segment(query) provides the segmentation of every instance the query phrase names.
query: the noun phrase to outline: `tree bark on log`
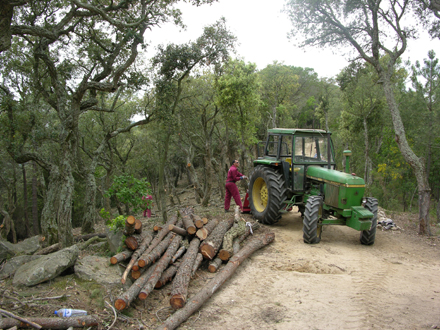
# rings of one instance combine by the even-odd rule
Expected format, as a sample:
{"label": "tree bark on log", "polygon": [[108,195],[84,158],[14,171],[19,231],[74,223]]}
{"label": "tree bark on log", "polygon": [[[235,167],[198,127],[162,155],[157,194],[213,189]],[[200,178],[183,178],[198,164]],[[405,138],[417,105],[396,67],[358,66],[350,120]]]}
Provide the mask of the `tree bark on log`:
{"label": "tree bark on log", "polygon": [[239,252],[233,256],[225,267],[208,283],[193,297],[188,301],[185,307],[177,311],[172,315],[162,324],[155,329],[159,330],[169,330],[176,329],[179,325],[185,321],[207,301],[221,286],[225,282],[231,277],[237,268],[246,258],[259,249],[273,242],[275,236],[272,232],[264,235],[251,239]]}
{"label": "tree bark on log", "polygon": [[125,243],[128,249],[135,251],[139,248],[144,240],[145,237],[150,236],[145,233],[143,234],[134,234],[131,236],[126,238]]}
{"label": "tree bark on log", "polygon": [[186,245],[181,245],[177,252],[176,253],[173,257],[171,261],[171,263],[177,262],[175,261],[180,258],[185,252],[187,248]]}
{"label": "tree bark on log", "polygon": [[203,255],[200,253],[198,253],[195,261],[193,267],[191,274],[191,277],[195,277],[194,276],[196,272],[200,266],[203,260]]}
{"label": "tree bark on log", "polygon": [[142,232],[142,223],[139,219],[135,219],[135,234],[141,234]]}
{"label": "tree bark on log", "polygon": [[233,243],[234,239],[245,234],[246,232],[246,222],[242,220],[239,220],[238,224],[237,224],[230,229],[225,235],[223,240],[222,249],[220,250],[218,255],[221,260],[226,261],[233,255]]}
{"label": "tree bark on log", "polygon": [[146,267],[151,264],[153,263],[160,258],[165,251],[166,251],[174,237],[179,236],[172,232],[169,232],[165,238],[150,252],[148,254],[144,253],[138,260],[138,266],[141,267]]}
{"label": "tree bark on log", "polygon": [[187,299],[188,287],[191,277],[193,266],[196,259],[200,242],[199,238],[194,238],[191,242],[186,254],[183,258],[181,264],[173,281],[173,287],[171,293],[170,303],[173,308],[176,309],[182,308],[185,304]]}
{"label": "tree bark on log", "polygon": [[[131,270],[138,259],[143,253],[152,240],[153,239],[152,235],[148,234],[144,237],[144,238],[139,247],[132,255],[132,257],[123,274],[121,280],[122,284],[125,284],[126,280],[127,277],[130,271]],[[137,267],[136,271],[140,269],[138,268]]]}
{"label": "tree bark on log", "polygon": [[131,303],[137,296],[138,294],[150,277],[154,270],[154,267],[151,267],[145,271],[130,287],[130,288],[118,297],[115,301],[115,308],[118,310],[122,310],[128,307]]}
{"label": "tree bark on log", "polygon": [[203,219],[199,216],[195,214],[191,214],[192,219],[195,226],[199,229],[203,227],[205,223],[204,223]]}
{"label": "tree bark on log", "polygon": [[152,291],[160,278],[162,274],[169,264],[171,259],[178,249],[182,238],[181,236],[177,235],[173,240],[169,246],[167,250],[162,257],[157,263],[152,274],[140,292],[138,298],[144,301]]}
{"label": "tree bark on log", "polygon": [[221,258],[217,257],[209,263],[208,270],[209,272],[214,273],[217,271],[222,263],[223,260]]}
{"label": "tree bark on log", "polygon": [[110,258],[110,263],[114,265],[129,258],[133,253],[134,252],[129,250],[125,250],[117,254]]}
{"label": "tree bark on log", "polygon": [[171,216],[169,220],[165,226],[159,231],[153,240],[148,248],[144,253],[145,255],[151,252],[162,240],[169,232],[169,228],[168,227],[170,224],[174,225],[177,223],[178,219],[177,215],[173,215],[175,216]]}
{"label": "tree bark on log", "polygon": [[200,251],[205,259],[212,260],[214,259],[217,253],[220,248],[225,234],[232,226],[234,222],[233,218],[220,222],[210,234],[203,242],[200,246]]}
{"label": "tree bark on log", "polygon": [[189,235],[193,235],[195,234],[197,230],[193,222],[191,217],[192,211],[192,209],[188,208],[184,210],[181,210],[181,214],[184,226],[184,227],[187,231]]}
{"label": "tree bark on log", "polygon": [[130,236],[134,234],[135,230],[135,226],[136,220],[134,216],[131,215],[127,217],[125,223],[125,236]]}
{"label": "tree bark on log", "polygon": [[61,247],[61,243],[57,243],[37,251],[32,255],[45,255],[58,251]]}
{"label": "tree bark on log", "polygon": [[[64,318],[50,317],[52,318],[34,317],[27,318],[28,321],[38,324],[44,329],[66,329],[70,327],[77,328],[89,327],[94,326],[98,326],[98,320],[94,316],[89,315],[83,316]],[[5,318],[0,320],[0,329],[8,329],[15,326],[19,328],[29,328],[28,323],[12,318]]]}
{"label": "tree bark on log", "polygon": [[215,228],[218,225],[219,221],[218,219],[212,219],[203,227],[201,229],[197,230],[196,235],[201,241],[205,240],[209,235]]}
{"label": "tree bark on log", "polygon": [[156,283],[155,288],[156,289],[158,289],[162,287],[167,283],[172,280],[178,269],[180,264],[180,262],[176,262],[178,263],[171,264],[162,274],[158,282]]}
{"label": "tree bark on log", "polygon": [[188,234],[188,233],[185,229],[178,227],[174,225],[169,225],[169,230],[174,232],[174,233],[178,234],[182,236],[187,236]]}

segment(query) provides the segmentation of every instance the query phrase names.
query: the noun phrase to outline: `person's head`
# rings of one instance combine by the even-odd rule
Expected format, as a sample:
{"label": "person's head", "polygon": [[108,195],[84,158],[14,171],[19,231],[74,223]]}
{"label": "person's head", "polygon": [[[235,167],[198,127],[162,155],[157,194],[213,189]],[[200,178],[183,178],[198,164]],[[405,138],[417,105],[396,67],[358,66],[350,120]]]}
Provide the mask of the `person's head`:
{"label": "person's head", "polygon": [[240,166],[239,165],[239,161],[238,160],[234,160],[231,162],[231,166],[232,165],[236,167]]}

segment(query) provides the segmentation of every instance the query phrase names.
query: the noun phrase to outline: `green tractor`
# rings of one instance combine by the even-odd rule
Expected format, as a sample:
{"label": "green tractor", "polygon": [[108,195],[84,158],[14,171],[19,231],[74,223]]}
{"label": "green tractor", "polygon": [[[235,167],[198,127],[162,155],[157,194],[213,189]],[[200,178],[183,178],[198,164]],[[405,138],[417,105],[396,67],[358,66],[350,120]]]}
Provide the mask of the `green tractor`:
{"label": "green tractor", "polygon": [[322,227],[326,225],[345,225],[360,231],[360,243],[367,245],[374,245],[377,223],[378,201],[374,198],[364,198],[365,184],[363,179],[349,173],[349,162],[350,150],[343,151],[346,158],[346,172],[336,171],[334,151],[330,133],[323,130],[274,128],[268,130],[268,137],[264,147],[263,155],[254,161],[254,170],[250,177],[249,188],[248,192],[251,212],[256,219],[262,223],[270,225],[276,223],[286,211],[296,205],[303,218],[303,238],[305,243],[312,244],[319,243],[321,239]]}

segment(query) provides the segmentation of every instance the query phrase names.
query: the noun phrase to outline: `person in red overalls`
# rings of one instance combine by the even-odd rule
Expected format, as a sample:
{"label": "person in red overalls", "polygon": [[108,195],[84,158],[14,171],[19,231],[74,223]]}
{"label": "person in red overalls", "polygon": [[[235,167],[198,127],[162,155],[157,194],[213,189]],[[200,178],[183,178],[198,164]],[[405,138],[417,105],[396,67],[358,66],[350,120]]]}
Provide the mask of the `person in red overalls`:
{"label": "person in red overalls", "polygon": [[226,188],[225,201],[224,206],[225,212],[228,212],[229,210],[231,198],[232,196],[234,199],[236,204],[242,209],[242,205],[240,196],[238,188],[235,183],[236,182],[243,179],[247,179],[247,176],[241,174],[238,170],[239,164],[238,160],[234,160],[231,165],[228,172],[225,188]]}

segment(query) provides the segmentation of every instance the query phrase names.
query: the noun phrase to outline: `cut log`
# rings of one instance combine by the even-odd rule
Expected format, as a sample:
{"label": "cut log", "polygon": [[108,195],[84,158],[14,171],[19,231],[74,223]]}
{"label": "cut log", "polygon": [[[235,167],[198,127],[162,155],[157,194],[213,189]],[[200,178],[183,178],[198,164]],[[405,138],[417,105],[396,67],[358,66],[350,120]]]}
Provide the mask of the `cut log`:
{"label": "cut log", "polygon": [[139,219],[135,219],[135,234],[141,234],[142,232],[142,223]]}
{"label": "cut log", "polygon": [[128,307],[131,303],[137,296],[138,294],[150,277],[154,270],[154,267],[150,267],[131,285],[129,289],[119,296],[115,301],[115,305],[114,305],[117,310],[122,310]]}
{"label": "cut log", "polygon": [[201,241],[205,240],[209,235],[215,228],[219,222],[220,221],[216,219],[212,219],[202,228],[198,230],[197,229],[196,235]]}
{"label": "cut log", "polygon": [[229,230],[226,233],[223,240],[222,248],[219,252],[219,256],[223,261],[227,261],[233,254],[233,240],[238,237],[245,234],[246,232],[246,223],[243,219],[239,219],[237,223]]}
{"label": "cut log", "polygon": [[204,225],[204,223],[201,217],[195,214],[191,214],[192,219],[195,226],[199,229],[203,227]]}
{"label": "cut log", "polygon": [[138,270],[142,267],[139,267],[138,262],[138,260],[135,260],[137,261],[133,264],[132,269],[133,270],[137,271]]}
{"label": "cut log", "polygon": [[126,238],[125,243],[128,249],[135,251],[141,246],[141,244],[146,236],[148,236],[147,233],[143,233],[145,234],[134,234],[131,236]]}
{"label": "cut log", "polygon": [[[66,329],[70,327],[75,328],[79,328],[96,326],[100,325],[98,321],[95,317],[91,315],[81,316],[64,318],[50,317],[52,318],[37,317],[33,317],[25,318],[30,322],[35,323],[39,325],[44,329]],[[15,326],[19,328],[30,328],[29,324],[13,318],[4,318],[0,320],[0,329],[8,329]]]}
{"label": "cut log", "polygon": [[144,253],[145,255],[151,252],[162,240],[169,232],[169,230],[168,226],[171,224],[175,225],[177,223],[178,219],[177,215],[173,215],[175,216],[171,216],[169,221],[167,223],[157,234],[147,249]]}
{"label": "cut log", "polygon": [[171,260],[171,259],[178,249],[181,243],[182,237],[177,234],[172,241],[167,250],[162,257],[156,264],[152,273],[150,277],[140,292],[138,298],[144,301],[153,290],[156,284],[160,278],[162,274],[167,267]]}
{"label": "cut log", "polygon": [[137,280],[143,273],[146,269],[147,268],[140,268],[137,270],[131,270],[131,275],[132,279]]}
{"label": "cut log", "polygon": [[156,283],[155,288],[156,289],[158,289],[162,287],[172,279],[176,273],[180,264],[180,262],[176,262],[178,263],[171,264],[162,274],[158,282]]}
{"label": "cut log", "polygon": [[220,248],[225,234],[232,226],[234,222],[233,218],[220,222],[210,234],[203,242],[200,246],[200,251],[205,259],[212,260],[214,259],[217,253]]}
{"label": "cut log", "polygon": [[195,234],[197,230],[195,226],[191,217],[192,212],[193,212],[191,208],[188,208],[184,210],[181,210],[181,214],[184,226],[184,227],[189,235],[193,235]]}
{"label": "cut log", "polygon": [[166,251],[170,244],[172,240],[176,235],[172,232],[171,232],[167,234],[167,235],[152,251],[146,254],[146,253],[139,257],[138,262],[139,267],[145,267],[151,264],[160,258],[165,251]]}
{"label": "cut log", "polygon": [[133,270],[138,271],[139,269],[138,265],[136,263],[138,259],[143,253],[152,240],[152,235],[148,234],[146,234],[140,245],[137,250],[133,252],[131,259],[124,272],[122,276],[121,282],[125,285],[126,279],[130,271],[134,266],[136,264],[136,269]]}
{"label": "cut log", "polygon": [[258,237],[255,237],[248,242],[238,253],[234,255],[223,269],[192,298],[187,303],[183,308],[177,311],[172,315],[162,324],[155,329],[159,330],[169,330],[176,329],[179,325],[185,321],[207,301],[222,285],[225,282],[232,276],[237,268],[246,258],[259,249],[273,242],[275,236],[272,232]]}
{"label": "cut log", "polygon": [[200,253],[198,253],[195,261],[193,267],[191,274],[191,277],[195,277],[194,276],[196,272],[200,266],[203,260],[203,255]]}
{"label": "cut log", "polygon": [[174,232],[174,233],[178,234],[182,236],[186,236],[188,233],[185,229],[178,227],[174,225],[170,224],[169,226],[169,230]]}
{"label": "cut log", "polygon": [[136,220],[134,216],[131,215],[127,217],[125,223],[125,236],[130,236],[134,234],[135,230],[135,226]]}
{"label": "cut log", "polygon": [[222,263],[222,259],[221,259],[218,257],[217,257],[209,263],[208,270],[209,272],[214,273],[217,271]]}
{"label": "cut log", "polygon": [[185,252],[187,248],[186,245],[181,245],[177,252],[176,253],[172,258],[171,263],[177,262],[175,261],[180,258]]}
{"label": "cut log", "polygon": [[194,263],[197,256],[198,250],[200,244],[200,240],[198,238],[194,238],[191,242],[186,254],[183,258],[181,264],[173,281],[173,287],[171,293],[170,303],[173,308],[176,309],[182,308],[185,304],[187,299],[188,287],[190,280]]}
{"label": "cut log", "polygon": [[129,250],[125,250],[121,252],[110,258],[110,263],[114,265],[118,263],[128,259],[133,253],[134,252]]}
{"label": "cut log", "polygon": [[163,227],[159,225],[156,225],[153,227],[153,231],[158,232],[161,230],[162,230]]}

